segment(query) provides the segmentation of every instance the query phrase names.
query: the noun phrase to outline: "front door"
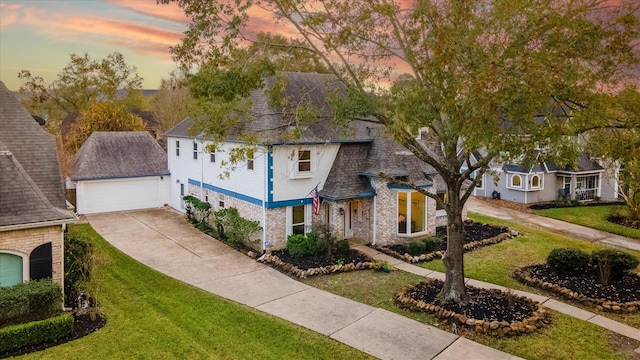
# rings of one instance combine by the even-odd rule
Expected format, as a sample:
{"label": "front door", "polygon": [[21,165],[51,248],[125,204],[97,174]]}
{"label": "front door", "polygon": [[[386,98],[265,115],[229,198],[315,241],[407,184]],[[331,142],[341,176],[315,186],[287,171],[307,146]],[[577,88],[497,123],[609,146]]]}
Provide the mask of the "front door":
{"label": "front door", "polygon": [[354,222],[355,218],[353,215],[353,210],[354,206],[352,201],[349,201],[349,202],[345,204],[344,211],[344,238],[347,239],[353,237],[353,220]]}

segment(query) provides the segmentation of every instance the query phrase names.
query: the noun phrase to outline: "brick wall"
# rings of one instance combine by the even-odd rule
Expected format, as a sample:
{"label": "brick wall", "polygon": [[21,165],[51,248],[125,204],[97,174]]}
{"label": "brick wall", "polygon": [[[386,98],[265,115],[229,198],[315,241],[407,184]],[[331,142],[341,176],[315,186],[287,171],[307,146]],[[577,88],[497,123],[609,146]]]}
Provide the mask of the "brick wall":
{"label": "brick wall", "polygon": [[0,251],[7,250],[19,253],[25,255],[27,262],[31,252],[38,246],[51,242],[52,244],[52,260],[53,270],[52,275],[53,281],[59,284],[63,287],[64,270],[63,265],[63,235],[62,226],[57,225],[46,227],[0,232]]}

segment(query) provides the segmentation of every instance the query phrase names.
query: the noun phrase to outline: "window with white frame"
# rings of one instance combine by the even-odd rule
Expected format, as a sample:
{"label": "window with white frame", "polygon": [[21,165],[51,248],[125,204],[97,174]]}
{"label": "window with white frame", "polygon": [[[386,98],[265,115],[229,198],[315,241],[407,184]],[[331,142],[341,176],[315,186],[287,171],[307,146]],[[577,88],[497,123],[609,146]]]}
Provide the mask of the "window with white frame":
{"label": "window with white frame", "polygon": [[307,149],[296,149],[292,156],[290,161],[292,170],[290,174],[290,178],[295,179],[308,178],[313,176],[313,155],[311,150]]}
{"label": "window with white frame", "polygon": [[254,170],[254,156],[253,152],[248,152],[247,155],[247,169],[250,170]]}
{"label": "window with white frame", "polygon": [[176,156],[179,157],[180,155],[180,141],[176,141]]}
{"label": "window with white frame", "polygon": [[510,187],[519,188],[523,187],[522,186],[522,178],[521,176],[517,174],[513,174],[511,177],[510,182]]}
{"label": "window with white frame", "polygon": [[292,211],[291,234],[298,234],[305,235],[305,218],[306,220],[305,211],[305,205],[292,206]]}
{"label": "window with white frame", "polygon": [[531,176],[530,181],[530,187],[533,189],[539,189],[542,187],[542,183],[541,178],[539,175],[535,174]]}
{"label": "window with white frame", "polygon": [[311,151],[309,150],[298,150],[297,153],[298,153],[297,160],[297,171],[300,173],[306,173],[311,172]]}
{"label": "window with white frame", "polygon": [[216,154],[214,149],[212,152],[211,150],[210,157],[210,161],[211,163],[215,163],[216,159]]}
{"label": "window with white frame", "polygon": [[193,159],[196,160],[198,159],[198,143],[194,141],[193,144]]}
{"label": "window with white frame", "polygon": [[225,208],[225,195],[223,194],[219,194],[218,199],[218,208]]}
{"label": "window with white frame", "polygon": [[398,226],[397,230],[398,234],[409,234],[420,233],[426,231],[426,196],[418,192],[406,191],[399,191],[397,197],[398,219]]}

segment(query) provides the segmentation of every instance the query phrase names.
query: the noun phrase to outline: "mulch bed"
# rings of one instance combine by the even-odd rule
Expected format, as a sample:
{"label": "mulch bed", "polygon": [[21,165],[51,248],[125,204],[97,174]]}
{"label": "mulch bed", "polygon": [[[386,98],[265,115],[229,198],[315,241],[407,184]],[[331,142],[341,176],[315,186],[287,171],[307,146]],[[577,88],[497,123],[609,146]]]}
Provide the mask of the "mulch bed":
{"label": "mulch bed", "polygon": [[[514,231],[510,231],[507,227],[490,225],[468,220],[464,224],[464,251],[468,252],[483,246],[492,245],[514,237],[519,234]],[[447,231],[445,226],[436,228],[436,236],[440,237],[443,241],[442,248],[438,251],[413,256],[408,253],[408,247],[402,244],[397,244],[380,247],[375,247],[378,251],[410,263],[427,262],[436,259],[440,259],[443,255],[447,248]]]}
{"label": "mulch bed", "polygon": [[573,300],[596,307],[597,310],[627,313],[640,312],[640,276],[636,274],[628,274],[621,277],[611,277],[607,286],[601,286],[596,270],[576,275],[558,273],[545,264],[535,264],[518,269],[514,273],[514,277],[522,283],[549,291],[568,299]]}
{"label": "mulch bed", "polygon": [[438,296],[445,283],[437,279],[423,282],[411,287],[403,289],[396,294],[396,302],[402,307],[411,310],[433,313],[441,319],[476,332],[484,333],[496,336],[502,336],[507,335],[511,336],[534,332],[536,330],[544,327],[550,323],[550,315],[539,303],[527,298],[494,289],[486,289],[467,286],[467,290],[471,300],[465,304],[450,304],[440,305]]}
{"label": "mulch bed", "polygon": [[311,276],[341,272],[369,269],[374,268],[376,262],[366,255],[354,249],[350,249],[348,254],[339,256],[335,255],[330,257],[325,255],[319,255],[308,257],[295,257],[290,255],[286,250],[274,251],[259,258],[258,261],[266,263],[280,271],[298,278],[304,278]]}
{"label": "mulch bed", "polygon": [[3,358],[21,355],[43,350],[47,348],[63,344],[90,334],[103,327],[107,321],[105,317],[97,313],[95,320],[91,320],[88,313],[75,313],[74,316],[75,319],[73,332],[68,337],[52,343],[47,343],[21,348],[8,353],[0,353],[0,359]]}
{"label": "mulch bed", "polygon": [[616,224],[640,230],[640,220],[632,220],[624,216],[612,215],[607,218],[608,221]]}

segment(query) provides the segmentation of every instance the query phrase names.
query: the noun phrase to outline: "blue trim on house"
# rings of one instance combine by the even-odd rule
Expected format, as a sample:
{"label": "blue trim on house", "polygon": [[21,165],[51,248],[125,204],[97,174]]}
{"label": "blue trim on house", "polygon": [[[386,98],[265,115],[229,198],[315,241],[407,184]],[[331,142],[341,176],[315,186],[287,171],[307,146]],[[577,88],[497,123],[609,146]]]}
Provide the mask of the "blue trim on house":
{"label": "blue trim on house", "polygon": [[[224,189],[219,187],[205,183],[201,186],[208,190],[214,191],[222,194],[228,196],[251,203],[256,205],[263,206],[262,200],[242,194]],[[194,185],[200,187],[201,185],[199,181],[189,178],[188,181],[189,184]]]}
{"label": "blue trim on house", "polygon": [[[409,190],[413,190],[412,188],[407,186],[397,185],[391,183],[387,183],[387,188],[392,189],[398,189]],[[420,188],[426,188],[433,187],[433,184],[425,184],[427,185],[422,185],[418,187]]]}
{"label": "blue trim on house", "polygon": [[273,202],[273,157],[272,148],[268,146],[267,157],[267,164],[268,168],[267,169],[267,202],[266,207],[270,209],[270,206]]}

